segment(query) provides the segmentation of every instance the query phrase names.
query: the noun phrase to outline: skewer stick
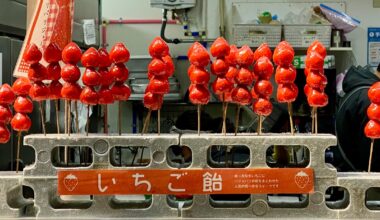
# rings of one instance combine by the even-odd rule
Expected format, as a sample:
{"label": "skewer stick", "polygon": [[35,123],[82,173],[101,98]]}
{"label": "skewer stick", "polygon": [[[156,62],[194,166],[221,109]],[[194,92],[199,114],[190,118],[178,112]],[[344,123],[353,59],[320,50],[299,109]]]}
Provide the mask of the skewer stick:
{"label": "skewer stick", "polygon": [[104,112],[104,133],[107,134],[108,134],[108,109],[106,103],[104,106],[103,104]]}
{"label": "skewer stick", "polygon": [[121,99],[118,103],[118,131],[120,136],[122,132],[121,129],[121,106],[122,108]]}
{"label": "skewer stick", "polygon": [[151,111],[153,110],[149,109],[148,113],[144,122],[144,123],[142,131],[142,135],[144,135],[144,134],[148,129],[150,119],[151,115]]}
{"label": "skewer stick", "polygon": [[16,173],[18,173],[19,169],[20,158],[20,154],[21,140],[21,135],[22,137],[21,131],[18,131],[17,135],[18,137],[17,147],[16,154]]}
{"label": "skewer stick", "polygon": [[[67,135],[68,131],[68,100],[65,100],[65,107],[64,122],[65,132]],[[64,163],[67,164],[68,164],[68,148],[66,145],[64,148]]]}
{"label": "skewer stick", "polygon": [[223,119],[222,124],[222,134],[225,134],[225,118],[224,114],[225,104],[226,104],[225,101],[225,95],[223,92],[222,97],[222,121]]}
{"label": "skewer stick", "polygon": [[69,100],[68,103],[68,129],[67,127],[68,131],[68,136],[70,136],[71,132],[71,119],[72,121],[71,112],[71,100]]}
{"label": "skewer stick", "polygon": [[317,107],[315,107],[315,112],[314,110],[315,118],[314,116],[315,120],[315,134],[318,134],[318,114]]}
{"label": "skewer stick", "polygon": [[241,106],[240,104],[237,104],[236,108],[235,123],[235,136],[237,136],[238,129],[239,125],[240,112]]}
{"label": "skewer stick", "polygon": [[160,109],[158,109],[157,114],[158,119],[157,117],[158,122],[157,124],[158,128],[158,135],[160,135],[160,131],[161,123],[160,119],[161,117]]}
{"label": "skewer stick", "polygon": [[67,133],[67,100],[65,100],[64,103],[64,133]]}
{"label": "skewer stick", "polygon": [[87,137],[89,132],[89,128],[90,120],[89,119],[90,105],[87,105],[87,114],[86,129],[86,135]]}
{"label": "skewer stick", "polygon": [[39,101],[40,118],[41,119],[42,129],[45,136],[46,136],[45,120],[44,118],[43,107],[42,102],[44,101]]}
{"label": "skewer stick", "polygon": [[311,133],[314,133],[315,129],[315,115],[314,111],[315,113],[315,108],[313,107],[311,111],[312,125],[312,129]]}
{"label": "skewer stick", "polygon": [[294,131],[293,118],[293,114],[292,103],[290,102],[288,102],[288,110],[290,122],[291,134],[294,135]]}
{"label": "skewer stick", "polygon": [[200,136],[201,120],[201,106],[199,103],[197,106],[197,126],[198,136]]}
{"label": "skewer stick", "polygon": [[258,135],[261,135],[262,127],[262,117],[260,114],[259,116],[258,128],[257,131]]}
{"label": "skewer stick", "polygon": [[223,128],[224,134],[225,137],[226,135],[227,130],[226,123],[227,112],[228,106],[228,102],[226,102],[224,107],[223,116],[224,120],[223,118],[224,126],[224,130]]}
{"label": "skewer stick", "polygon": [[75,114],[75,120],[76,132],[79,133],[79,120],[78,105],[78,101],[76,101],[74,102]]}
{"label": "skewer stick", "polygon": [[56,120],[57,133],[60,134],[59,118],[59,109],[58,102],[59,104],[59,99],[56,99],[55,102]]}
{"label": "skewer stick", "polygon": [[368,168],[368,172],[372,171],[371,170],[372,158],[374,143],[374,139],[371,139],[370,152],[369,159]]}

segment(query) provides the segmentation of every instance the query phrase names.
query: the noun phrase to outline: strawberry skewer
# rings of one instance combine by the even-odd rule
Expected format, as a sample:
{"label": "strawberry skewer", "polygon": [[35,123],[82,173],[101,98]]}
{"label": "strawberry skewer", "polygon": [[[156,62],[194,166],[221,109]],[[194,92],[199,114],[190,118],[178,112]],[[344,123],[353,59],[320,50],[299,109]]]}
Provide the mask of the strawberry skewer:
{"label": "strawberry skewer", "polygon": [[16,113],[13,117],[11,121],[11,125],[13,130],[17,131],[18,141],[17,140],[16,161],[16,174],[19,170],[20,154],[22,132],[30,129],[31,125],[31,121],[27,114],[33,112],[33,104],[31,100],[26,96],[28,96],[31,85],[30,81],[24,77],[20,77],[13,83],[12,88],[13,92],[18,96],[14,103],[14,109]]}
{"label": "strawberry skewer", "polygon": [[190,48],[188,54],[189,60],[191,64],[188,70],[188,74],[191,84],[189,87],[189,100],[195,105],[197,105],[197,132],[200,136],[201,124],[201,106],[207,104],[210,98],[210,93],[208,90],[208,86],[210,79],[210,75],[206,68],[210,61],[210,57],[207,51],[200,43],[196,42]]}

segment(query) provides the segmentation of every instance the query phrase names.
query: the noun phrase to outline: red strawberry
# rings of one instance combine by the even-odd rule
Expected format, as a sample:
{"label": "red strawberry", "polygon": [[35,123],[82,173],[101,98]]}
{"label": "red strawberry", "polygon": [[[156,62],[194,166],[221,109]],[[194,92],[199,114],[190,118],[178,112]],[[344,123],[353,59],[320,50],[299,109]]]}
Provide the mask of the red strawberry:
{"label": "red strawberry", "polygon": [[148,68],[148,72],[154,75],[158,76],[162,76],[167,74],[167,68],[165,63],[162,59],[158,58],[155,58],[149,63]]}
{"label": "red strawberry", "polygon": [[[24,77],[20,77],[13,83],[12,88],[12,89],[16,95],[28,95],[29,93],[30,87],[31,89],[31,84],[28,78]],[[0,96],[1,98],[1,94]]]}
{"label": "red strawberry", "polygon": [[264,57],[268,57],[266,58],[271,59],[272,57],[272,53],[267,43],[262,43],[256,50],[254,53],[254,59],[256,62],[259,58]]}
{"label": "red strawberry", "polygon": [[273,87],[270,81],[266,80],[259,80],[259,81],[255,83],[254,87],[255,91],[259,96],[260,97],[268,99],[272,93],[273,91]]}
{"label": "red strawberry", "polygon": [[252,106],[255,113],[262,116],[266,116],[270,115],[273,109],[273,107],[270,101],[266,99],[260,98],[259,99],[253,102],[253,106]]}
{"label": "red strawberry", "polygon": [[283,103],[287,103],[295,101],[296,97],[297,99],[298,92],[298,88],[294,83],[290,83],[288,84],[279,84],[277,91],[277,98],[278,102]]}
{"label": "red strawberry", "polygon": [[230,50],[228,55],[224,58],[226,63],[229,65],[233,66],[237,65],[236,59],[236,55],[238,51],[238,47],[237,49],[236,45],[230,45]]}
{"label": "red strawberry", "polygon": [[45,48],[45,50],[43,56],[45,61],[48,63],[55,63],[59,62],[62,58],[62,52],[60,48],[56,43],[52,42]]}
{"label": "red strawberry", "polygon": [[217,59],[212,63],[211,68],[211,73],[215,74],[215,75],[223,77],[227,72],[229,68],[229,65],[222,59]]}
{"label": "red strawberry", "polygon": [[123,63],[128,62],[130,58],[130,54],[128,50],[124,45],[125,44],[118,42],[120,43],[116,43],[111,49],[109,55],[110,59],[115,63]]}
{"label": "red strawberry", "polygon": [[215,94],[217,94],[217,95],[229,92],[231,92],[234,86],[235,85],[226,79],[227,78],[221,77],[217,77],[213,83],[212,86],[212,88]]}
{"label": "red strawberry", "polygon": [[35,82],[32,86],[30,90],[29,91],[29,95],[32,99],[36,101],[40,101],[45,100],[49,98],[49,93],[50,93],[49,89],[44,83],[40,82]]}
{"label": "red strawberry", "polygon": [[285,67],[281,66],[278,66],[276,69],[275,79],[276,83],[281,84],[293,83],[295,81],[296,77],[296,69],[292,66],[294,65],[290,65]]}
{"label": "red strawberry", "polygon": [[100,84],[100,81],[101,77],[99,73],[94,69],[96,68],[91,67],[87,67],[84,72],[82,77],[82,81],[84,85],[89,86],[96,86]]}
{"label": "red strawberry", "polygon": [[37,64],[32,64],[29,68],[28,73],[28,77],[30,81],[34,82],[38,81],[42,81],[48,79],[47,71],[46,67],[39,63],[35,63]]}
{"label": "red strawberry", "polygon": [[127,67],[122,63],[117,63],[113,65],[110,70],[110,74],[114,77],[115,80],[119,82],[123,82],[127,80],[129,76],[129,71]]}
{"label": "red strawberry", "polygon": [[275,49],[274,53],[279,50],[281,50],[285,49],[290,50],[293,54],[295,53],[293,48],[291,44],[286,41],[281,41],[277,46]]}
{"label": "red strawberry", "polygon": [[165,56],[169,55],[169,48],[165,41],[160,37],[156,37],[149,46],[149,54],[154,58],[161,58]]}
{"label": "red strawberry", "polygon": [[164,79],[160,79],[154,78],[152,79],[151,79],[146,89],[146,91],[153,92],[151,93],[158,94],[165,94],[169,92],[169,84],[168,80]]}
{"label": "red strawberry", "polygon": [[373,103],[371,103],[367,109],[367,114],[368,118],[372,120],[376,120],[380,122],[380,105]]}
{"label": "red strawberry", "polygon": [[192,69],[191,67],[191,73],[190,71],[189,76],[191,83],[196,84],[208,84],[210,79],[210,75],[207,71],[202,68],[200,68],[195,66],[194,65]]}
{"label": "red strawberry", "polygon": [[283,66],[288,66],[292,64],[294,57],[294,52],[291,50],[287,48],[285,49],[278,49],[276,48],[273,55],[273,60],[276,65]]}
{"label": "red strawberry", "polygon": [[166,75],[167,77],[171,77],[174,74],[175,68],[172,58],[169,56],[166,56],[162,57],[162,59],[164,62],[166,66]]}
{"label": "red strawberry", "polygon": [[32,123],[30,118],[29,118],[27,114],[20,113],[16,113],[13,117],[11,121],[11,126],[13,130],[18,131],[28,131],[30,128]]}
{"label": "red strawberry", "polygon": [[109,57],[109,55],[106,49],[105,48],[101,48],[98,50],[99,56],[99,65],[97,66],[102,67],[107,67],[111,66],[112,62]]}
{"label": "red strawberry", "polygon": [[245,67],[250,66],[254,61],[254,54],[252,50],[251,50],[249,46],[245,45],[239,49],[236,54],[236,61],[238,65]]}
{"label": "red strawberry", "polygon": [[79,100],[82,89],[81,88],[78,84],[74,82],[75,83],[72,83],[68,82],[64,84],[61,90],[61,92],[62,98],[70,100]]}
{"label": "red strawberry", "polygon": [[251,96],[253,101],[258,99],[259,97],[259,96],[256,92],[253,86],[250,92],[251,94]]}
{"label": "red strawberry", "polygon": [[313,89],[312,89],[307,99],[310,106],[315,107],[323,107],[327,105],[328,103],[328,98],[326,94],[317,90]]}
{"label": "red strawberry", "polygon": [[263,56],[258,59],[254,65],[254,72],[260,79],[264,79],[269,80],[271,77],[273,73],[274,69],[273,65],[269,58],[268,58],[265,56]]}
{"label": "red strawberry", "polygon": [[374,139],[376,139],[380,138],[380,122],[373,120],[369,120],[366,125],[365,128],[364,132],[366,136],[366,137]]}
{"label": "red strawberry", "polygon": [[230,47],[227,41],[222,37],[218,37],[213,43],[211,46],[210,51],[213,57],[221,58],[224,57],[228,55],[230,51]]}
{"label": "red strawberry", "polygon": [[98,66],[100,61],[100,57],[99,53],[95,48],[91,47],[92,48],[87,49],[83,54],[81,58],[81,62],[84,67],[96,67]]}
{"label": "red strawberry", "polygon": [[81,75],[79,68],[76,65],[68,63],[69,64],[64,65],[61,69],[61,76],[64,81],[73,83],[79,80]]}
{"label": "red strawberry", "polygon": [[33,103],[29,98],[22,96],[18,96],[15,101],[13,107],[14,105],[14,110],[17,112],[26,114],[28,113],[32,113],[33,109]]}
{"label": "red strawberry", "polygon": [[107,87],[102,86],[99,91],[98,93],[99,97],[98,103],[101,104],[112,104],[114,101],[114,97],[112,91]]}
{"label": "red strawberry", "polygon": [[241,105],[247,105],[251,104],[252,100],[251,94],[247,88],[248,87],[242,86],[238,86],[232,90],[231,96],[233,101]]}
{"label": "red strawberry", "polygon": [[203,67],[207,66],[210,62],[210,57],[207,51],[200,43],[197,42],[193,44],[193,45],[189,50],[188,55],[190,63],[197,66],[202,67]]}
{"label": "red strawberry", "polygon": [[162,95],[156,94],[150,93],[152,92],[148,92],[144,94],[143,103],[145,107],[151,110],[157,110],[161,108],[163,102],[163,98]]}
{"label": "red strawberry", "polygon": [[55,81],[55,80],[51,82],[49,86],[50,94],[49,98],[53,100],[58,99],[60,99],[62,97],[61,92],[63,86],[62,85],[59,81]]}
{"label": "red strawberry", "polygon": [[12,104],[15,99],[15,95],[12,89],[9,85],[10,84],[3,84],[0,88],[0,104]]}
{"label": "red strawberry", "polygon": [[306,68],[312,69],[319,70],[323,69],[324,63],[324,59],[321,55],[316,52],[312,52],[306,56],[305,63]]}
{"label": "red strawberry", "polygon": [[61,77],[61,68],[59,63],[57,62],[52,62],[54,63],[49,63],[49,64],[46,69],[47,69],[47,79],[52,80],[59,80]]}
{"label": "red strawberry", "polygon": [[0,124],[0,143],[5,144],[3,143],[7,143],[10,139],[10,132],[7,127],[3,124]]}
{"label": "red strawberry", "polygon": [[322,56],[323,58],[326,57],[327,54],[326,49],[322,43],[317,40],[315,40],[309,47],[307,51],[307,54],[311,54],[312,52],[316,52]]}
{"label": "red strawberry", "polygon": [[128,100],[130,96],[131,92],[130,88],[122,82],[114,82],[116,83],[112,86],[111,90],[115,100]]}
{"label": "red strawberry", "polygon": [[82,54],[81,50],[77,44],[73,42],[70,43],[65,46],[65,47],[62,51],[62,59],[66,64],[71,63],[69,64],[74,64],[78,63],[81,59]]}
{"label": "red strawberry", "polygon": [[24,53],[23,58],[28,64],[34,64],[38,63],[41,59],[42,58],[42,54],[38,47],[34,44],[31,44],[27,46]]}
{"label": "red strawberry", "polygon": [[307,96],[309,96],[310,92],[311,94],[312,88],[306,84],[304,87],[304,94]]}
{"label": "red strawberry", "polygon": [[100,76],[100,85],[105,86],[109,86],[113,83],[115,79],[113,75],[110,72],[107,67],[100,67],[98,71],[98,72]]}
{"label": "red strawberry", "polygon": [[203,85],[199,85],[191,84],[189,88],[189,99],[191,103],[196,105],[201,104],[199,105],[204,105],[208,103],[210,98],[210,93],[207,88]]}
{"label": "red strawberry", "polygon": [[231,82],[231,83],[235,83],[235,80],[237,76],[239,71],[236,67],[232,66],[230,66],[226,74],[225,73],[225,78]]}
{"label": "red strawberry", "polygon": [[4,104],[0,104],[0,124],[7,124],[11,121],[12,117],[12,112],[9,106]]}
{"label": "red strawberry", "polygon": [[378,82],[374,83],[369,89],[368,92],[368,96],[371,102],[375,103],[376,104],[380,104],[380,82]]}
{"label": "red strawberry", "polygon": [[252,85],[252,84],[255,79],[255,75],[248,69],[243,67],[241,68],[240,68],[236,77],[235,81],[240,85],[244,85],[248,86]]}
{"label": "red strawberry", "polygon": [[80,95],[80,101],[85,104],[90,105],[97,105],[99,97],[97,92],[95,91],[93,87],[85,87],[82,91]]}
{"label": "red strawberry", "polygon": [[320,89],[324,89],[327,84],[327,78],[323,75],[318,73],[310,72],[306,78],[306,82],[311,88]]}

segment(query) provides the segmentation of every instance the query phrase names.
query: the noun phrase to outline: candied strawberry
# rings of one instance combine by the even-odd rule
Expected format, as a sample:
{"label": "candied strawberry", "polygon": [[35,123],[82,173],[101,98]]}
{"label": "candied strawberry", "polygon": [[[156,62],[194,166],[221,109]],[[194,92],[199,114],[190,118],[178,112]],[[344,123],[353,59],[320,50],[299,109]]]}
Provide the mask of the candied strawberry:
{"label": "candied strawberry", "polygon": [[148,68],[148,72],[154,75],[158,76],[162,76],[167,74],[167,68],[165,63],[162,59],[158,58],[155,58],[149,63]]}
{"label": "candied strawberry", "polygon": [[269,47],[267,43],[263,43],[255,50],[254,55],[254,59],[256,62],[259,58],[263,57],[267,57],[269,59],[273,58],[272,57],[272,52]]}
{"label": "candied strawberry", "polygon": [[31,44],[27,46],[23,55],[23,59],[29,64],[34,64],[38,63],[41,59],[42,58],[42,54],[38,47],[34,44]]}
{"label": "candied strawberry", "polygon": [[28,116],[27,114],[20,113],[16,113],[13,117],[11,121],[11,126],[13,130],[18,131],[28,131],[30,128],[32,124],[31,120]]}
{"label": "candied strawberry", "polygon": [[105,86],[109,86],[113,83],[115,79],[113,75],[110,72],[107,67],[100,67],[98,70],[98,72],[100,76],[100,85]]}
{"label": "candied strawberry", "polygon": [[162,57],[162,59],[166,65],[166,77],[170,77],[174,74],[175,68],[172,58],[169,55],[167,56]]}
{"label": "candied strawberry", "polygon": [[52,42],[45,48],[43,55],[44,60],[48,63],[58,63],[62,58],[62,53],[61,49],[56,43]]}
{"label": "candied strawberry", "polygon": [[130,88],[122,82],[114,82],[116,83],[112,86],[111,90],[114,97],[114,100],[128,100],[130,96],[131,92]]}
{"label": "candied strawberry", "polygon": [[208,84],[210,80],[210,75],[207,71],[202,68],[197,67],[193,67],[195,68],[192,68],[190,74],[189,72],[189,76],[191,83],[196,84]]}
{"label": "candied strawberry", "polygon": [[78,63],[81,59],[82,54],[81,50],[77,44],[73,42],[67,44],[62,51],[62,59],[66,64],[71,63],[69,64],[74,64]]}
{"label": "candied strawberry", "polygon": [[326,76],[323,75],[318,73],[310,72],[306,78],[306,82],[311,88],[318,89],[324,89],[327,84],[327,80]]}
{"label": "candied strawberry", "polygon": [[273,106],[269,100],[262,98],[258,98],[260,99],[255,100],[252,107],[255,113],[262,116],[266,116],[270,115],[273,109]]}
{"label": "candied strawberry", "polygon": [[292,64],[294,57],[294,52],[292,52],[292,50],[285,48],[287,49],[281,49],[275,50],[273,56],[273,60],[276,65],[284,66],[288,66]]}
{"label": "candied strawberry", "polygon": [[290,50],[293,54],[295,53],[293,48],[290,43],[289,43],[286,41],[282,41],[276,46],[275,51],[278,50],[286,49]]}
{"label": "candied strawberry", "polygon": [[207,88],[203,85],[198,85],[192,84],[189,88],[189,99],[192,104],[199,105],[204,105],[208,103],[210,98],[210,93]]}
{"label": "candied strawberry", "polygon": [[242,86],[238,86],[232,90],[231,96],[233,101],[241,105],[247,105],[251,104],[252,98],[250,92],[247,88],[248,87]]}
{"label": "candied strawberry", "polygon": [[0,88],[0,104],[12,104],[15,99],[15,94],[9,84],[2,84]]}
{"label": "candied strawberry", "polygon": [[2,144],[7,143],[10,139],[10,132],[6,126],[5,124],[0,124],[0,143]]}
{"label": "candied strawberry", "polygon": [[306,56],[305,63],[306,68],[312,69],[319,70],[323,69],[324,63],[324,59],[321,55],[316,52],[312,52]]}
{"label": "candied strawberry", "polygon": [[49,86],[50,95],[49,98],[53,100],[58,99],[60,99],[62,97],[61,92],[63,86],[62,85],[58,80],[55,80],[51,82]]}
{"label": "candied strawberry", "polygon": [[7,124],[11,121],[12,117],[12,112],[9,106],[5,104],[0,104],[0,124]]}
{"label": "candied strawberry", "polygon": [[224,58],[226,63],[229,65],[233,66],[237,65],[236,59],[236,55],[238,51],[238,47],[237,49],[236,45],[230,45],[230,50],[228,55]]}
{"label": "candied strawberry", "polygon": [[161,58],[166,56],[169,55],[169,48],[166,42],[160,37],[156,37],[149,46],[149,52],[150,56],[154,57],[155,58]]}
{"label": "candied strawberry", "polygon": [[229,68],[229,65],[222,59],[217,59],[212,63],[211,68],[211,73],[212,73],[218,76],[224,76],[227,72]]}
{"label": "candied strawberry", "polygon": [[96,67],[98,66],[100,61],[100,57],[99,53],[95,48],[91,47],[92,48],[87,49],[83,54],[81,58],[81,62],[84,67]]}
{"label": "candied strawberry", "polygon": [[225,78],[231,82],[231,83],[235,83],[235,80],[237,76],[239,71],[236,67],[232,66],[230,66],[226,74],[225,73]]}
{"label": "candied strawberry", "polygon": [[273,65],[269,58],[268,58],[265,56],[263,56],[258,59],[254,65],[254,72],[260,79],[264,79],[269,80],[271,77],[273,73],[274,69]]}
{"label": "candied strawberry", "polygon": [[130,57],[130,53],[128,49],[127,49],[123,43],[119,42],[120,43],[116,43],[111,49],[109,53],[109,56],[111,60],[115,63],[124,63],[129,61]]}
{"label": "candied strawberry", "polygon": [[37,64],[32,64],[29,68],[28,72],[28,76],[29,80],[33,82],[38,81],[42,81],[48,79],[47,71],[46,67],[39,63],[35,63]]}
{"label": "candied strawberry", "polygon": [[106,49],[104,48],[100,48],[99,50],[98,48],[99,58],[99,65],[97,66],[102,67],[107,67],[111,66],[112,62],[109,57],[109,55]]}
{"label": "candied strawberry", "polygon": [[149,109],[154,111],[160,109],[162,105],[163,101],[163,96],[158,94],[154,94],[150,92],[148,92],[144,94],[143,101],[144,106]]}
{"label": "candied strawberry", "polygon": [[369,89],[368,92],[368,96],[371,102],[375,103],[376,104],[380,104],[380,82],[378,82],[374,83]]}
{"label": "candied strawberry", "polygon": [[99,91],[98,93],[99,97],[98,103],[101,104],[112,104],[114,101],[114,97],[112,92],[111,89],[108,88],[108,86],[102,86]]}
{"label": "candied strawberry", "polygon": [[66,63],[61,69],[61,77],[64,81],[73,83],[79,80],[81,75],[81,73],[78,67],[74,64]]}
{"label": "candied strawberry", "polygon": [[100,81],[101,77],[99,73],[94,69],[96,68],[91,67],[87,67],[84,72],[82,77],[82,81],[84,85],[89,86],[96,86],[100,84]]}
{"label": "candied strawberry", "polygon": [[169,81],[165,79],[152,78],[149,83],[146,89],[146,91],[153,92],[151,93],[158,94],[164,94],[168,93],[170,88],[169,83]]}
{"label": "candied strawberry", "polygon": [[366,125],[365,128],[364,132],[366,136],[366,137],[374,139],[376,139],[380,138],[380,122],[373,120],[369,120]]}
{"label": "candied strawberry", "polygon": [[223,77],[217,77],[213,83],[212,86],[212,88],[215,94],[222,94],[227,92],[231,92],[234,86],[234,84],[230,82],[230,81]]}
{"label": "candied strawberry", "polygon": [[311,54],[312,52],[316,52],[322,56],[322,57],[326,57],[327,54],[326,49],[322,43],[317,40],[316,40],[308,47],[307,54]]}
{"label": "candied strawberry", "polygon": [[122,63],[117,63],[113,65],[109,71],[112,76],[114,77],[115,81],[122,82],[126,81],[128,79],[129,75],[129,71],[127,67]]}
{"label": "candied strawberry", "polygon": [[254,86],[255,92],[260,96],[258,97],[266,98],[268,99],[272,93],[273,91],[273,87],[270,81],[266,80],[260,80],[256,82]]}
{"label": "candied strawberry", "polygon": [[328,98],[326,94],[318,90],[312,89],[309,94],[308,98],[307,99],[310,106],[315,107],[323,107],[327,105],[328,103]]}
{"label": "candied strawberry", "polygon": [[28,114],[26,113],[32,113],[33,109],[33,103],[28,97],[22,96],[18,96],[15,101],[13,107],[14,105],[14,109],[16,112]]}
{"label": "candied strawberry", "polygon": [[70,100],[79,100],[80,96],[82,90],[80,86],[75,81],[74,83],[66,82],[63,86],[61,90],[61,92],[62,98]]}
{"label": "candied strawberry", "polygon": [[281,84],[293,83],[295,81],[296,77],[296,69],[292,66],[294,65],[288,65],[290,66],[282,67],[284,66],[279,66],[276,68],[275,81],[276,83]]}
{"label": "candied strawberry", "polygon": [[369,119],[379,121],[380,123],[380,105],[373,103],[371,103],[367,109],[367,115]]}
{"label": "candied strawberry", "polygon": [[[12,86],[12,89],[16,95],[28,95],[29,93],[30,87],[31,89],[31,84],[28,78],[24,77],[19,77],[21,78],[16,79]],[[0,96],[1,98],[1,94]]]}
{"label": "candied strawberry", "polygon": [[50,93],[49,89],[44,83],[40,82],[35,82],[32,86],[30,90],[29,91],[29,96],[35,101],[40,101],[44,100],[49,99],[49,95]]}
{"label": "candied strawberry", "polygon": [[287,84],[281,84],[278,86],[277,93],[277,98],[278,102],[283,103],[287,103],[295,101],[296,97],[297,99],[298,92],[298,88],[294,83],[291,83]]}
{"label": "candied strawberry", "polygon": [[312,88],[306,84],[304,87],[304,94],[307,96],[309,96],[310,92],[311,94]]}
{"label": "candied strawberry", "polygon": [[218,37],[213,43],[211,46],[210,51],[213,57],[221,58],[224,57],[228,55],[230,51],[230,47],[227,41],[222,37]]}
{"label": "candied strawberry", "polygon": [[251,50],[249,46],[245,45],[239,49],[238,50],[236,54],[236,63],[241,66],[246,67],[250,66],[254,61],[254,54],[252,50]]}
{"label": "candied strawberry", "polygon": [[188,53],[190,55],[188,55],[190,63],[196,66],[203,67],[207,66],[210,62],[210,57],[207,51],[200,43],[197,42],[193,44]]}
{"label": "candied strawberry", "polygon": [[59,63],[57,62],[52,62],[54,63],[49,63],[47,67],[46,66],[47,74],[47,79],[52,80],[59,80],[61,77],[61,68]]}
{"label": "candied strawberry", "polygon": [[240,68],[237,74],[235,79],[236,83],[240,85],[244,85],[248,86],[252,85],[253,81],[255,80],[255,75],[248,69],[243,67],[241,68]]}
{"label": "candied strawberry", "polygon": [[218,99],[221,101],[232,103],[233,101],[232,97],[232,93],[233,89],[231,92],[226,92],[222,94],[218,94]]}
{"label": "candied strawberry", "polygon": [[99,97],[97,92],[95,91],[93,87],[85,87],[82,91],[80,95],[80,101],[85,104],[90,105],[97,105]]}
{"label": "candied strawberry", "polygon": [[252,99],[255,100],[259,98],[259,96],[256,92],[253,86],[251,90],[252,91],[250,91]]}

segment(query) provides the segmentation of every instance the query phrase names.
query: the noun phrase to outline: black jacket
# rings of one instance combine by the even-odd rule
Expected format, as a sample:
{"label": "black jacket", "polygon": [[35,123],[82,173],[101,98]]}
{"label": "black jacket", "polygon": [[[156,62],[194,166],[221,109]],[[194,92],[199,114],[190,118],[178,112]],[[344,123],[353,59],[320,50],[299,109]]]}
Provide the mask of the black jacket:
{"label": "black jacket", "polygon": [[[367,94],[370,86],[374,83],[380,80],[376,75],[366,68],[358,67],[351,67],[344,78],[343,85],[343,89],[346,94],[341,103],[338,109],[336,117],[336,128],[338,140],[341,151],[343,151],[342,157],[348,159],[357,171],[366,171],[368,167],[370,142],[371,140],[364,135],[364,128],[368,120],[366,113],[367,109],[370,104],[370,101]],[[376,140],[374,148],[372,166],[372,171],[380,171],[380,140]],[[354,170],[351,167],[347,166],[341,170],[344,171]]]}

